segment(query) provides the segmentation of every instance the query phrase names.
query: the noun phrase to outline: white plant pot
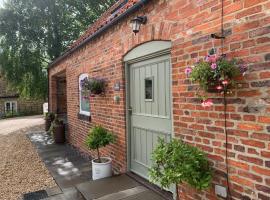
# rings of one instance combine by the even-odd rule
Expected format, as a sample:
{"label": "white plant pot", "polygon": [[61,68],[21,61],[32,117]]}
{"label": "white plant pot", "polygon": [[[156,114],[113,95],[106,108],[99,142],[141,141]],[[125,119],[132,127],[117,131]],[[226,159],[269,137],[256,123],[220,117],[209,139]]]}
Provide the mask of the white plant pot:
{"label": "white plant pot", "polygon": [[102,157],[100,158],[107,161],[103,163],[99,163],[95,161],[97,161],[97,159],[93,159],[92,162],[92,179],[95,180],[104,178],[112,176],[112,159],[108,157]]}

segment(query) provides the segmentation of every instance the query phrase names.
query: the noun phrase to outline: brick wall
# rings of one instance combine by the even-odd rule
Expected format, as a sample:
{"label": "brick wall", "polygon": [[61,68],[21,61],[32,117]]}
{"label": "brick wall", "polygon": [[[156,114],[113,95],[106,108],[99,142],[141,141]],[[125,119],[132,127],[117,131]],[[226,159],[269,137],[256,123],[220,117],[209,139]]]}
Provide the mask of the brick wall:
{"label": "brick wall", "polygon": [[[174,131],[176,136],[206,151],[215,171],[214,184],[226,185],[225,147],[224,120],[223,108],[221,97],[217,97],[215,106],[208,108],[203,108],[195,95],[195,87],[187,80],[184,70],[188,64],[192,64],[197,56],[204,56],[213,45],[209,35],[220,30],[221,1],[213,0],[153,0],[143,8],[149,20],[136,37],[132,32],[129,23],[133,17],[142,13],[136,13],[113,27],[95,39],[89,44],[78,50],[50,69],[50,79],[62,71],[66,70],[67,88],[67,106],[69,125],[69,142],[87,153],[84,143],[88,130],[93,124],[101,124],[118,134],[118,143],[102,150],[103,155],[110,155],[114,160],[114,168],[120,172],[126,172],[126,148],[124,74],[123,56],[134,47],[145,42],[153,40],[171,40],[173,44],[171,54],[172,60]],[[229,163],[229,170],[233,199],[260,199],[265,200],[270,198],[270,97],[270,11],[270,2],[266,0],[225,0],[225,11],[224,25],[226,33],[224,52],[229,56],[234,56],[244,59],[249,65],[249,71],[245,78],[240,79],[241,83],[229,98],[228,103]],[[90,76],[107,78],[108,84],[106,95],[99,97],[91,97],[91,122],[79,120],[77,115],[79,111],[78,78],[81,73],[89,73]],[[180,186],[179,190],[182,199],[217,199],[212,189],[206,192],[193,191],[190,187]],[[56,109],[54,102],[55,84],[53,80],[50,85],[50,109]],[[115,82],[121,82],[121,91],[117,92],[112,89]],[[114,95],[122,96],[119,104],[115,104],[113,100]],[[214,41],[214,45],[220,51],[220,41]],[[95,152],[89,152],[92,156]]]}
{"label": "brick wall", "polygon": [[43,105],[44,101],[40,100],[28,100],[17,98],[0,98],[0,116],[4,116],[5,110],[5,102],[16,101],[17,103],[17,114],[21,115],[25,115],[42,114],[43,112]]}
{"label": "brick wall", "polygon": [[17,103],[17,108],[18,114],[22,114],[20,115],[27,114],[25,115],[32,114],[42,114],[43,112],[43,105],[44,101],[42,100],[30,100],[19,98],[19,97],[18,93],[10,88],[9,89],[8,83],[0,73],[0,118],[5,112],[5,102],[12,101],[16,101]]}

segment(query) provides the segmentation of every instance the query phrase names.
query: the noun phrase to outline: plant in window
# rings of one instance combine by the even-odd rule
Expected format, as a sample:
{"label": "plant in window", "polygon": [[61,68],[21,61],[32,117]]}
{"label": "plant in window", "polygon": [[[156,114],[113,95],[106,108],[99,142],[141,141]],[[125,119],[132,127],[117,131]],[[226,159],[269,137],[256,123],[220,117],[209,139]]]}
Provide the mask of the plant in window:
{"label": "plant in window", "polygon": [[234,59],[229,59],[224,56],[219,56],[212,51],[212,52],[203,59],[198,59],[193,67],[188,66],[185,70],[186,75],[190,78],[191,81],[198,83],[200,87],[197,95],[203,99],[202,105],[206,107],[212,105],[211,100],[207,98],[206,92],[210,92],[231,93],[231,89],[235,87],[236,83],[235,78],[241,75],[245,75],[247,70],[247,66],[240,60]]}
{"label": "plant in window", "polygon": [[196,147],[194,147],[185,143],[180,140],[174,139],[171,142],[167,143],[163,139],[159,139],[159,142],[157,146],[152,155],[153,164],[150,170],[150,180],[154,183],[159,183],[162,188],[169,188],[173,184],[177,184],[186,183],[195,188],[199,190],[203,190],[209,188],[211,184],[212,178],[212,171],[211,169],[205,153]]}
{"label": "plant in window", "polygon": [[86,78],[81,81],[81,86],[84,90],[89,91],[90,91],[91,94],[97,95],[101,94],[105,92],[106,82],[104,79],[96,78]]}

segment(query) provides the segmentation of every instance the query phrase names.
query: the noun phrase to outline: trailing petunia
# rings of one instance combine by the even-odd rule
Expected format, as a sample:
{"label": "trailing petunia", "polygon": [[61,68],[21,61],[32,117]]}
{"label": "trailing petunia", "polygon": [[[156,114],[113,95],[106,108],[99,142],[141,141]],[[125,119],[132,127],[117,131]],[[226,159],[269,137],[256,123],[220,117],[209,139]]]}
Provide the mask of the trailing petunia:
{"label": "trailing petunia", "polygon": [[[192,81],[199,84],[199,88],[197,94],[198,96],[202,98],[204,107],[211,106],[212,104],[208,98],[206,94],[209,92],[217,92],[221,93],[223,92],[230,93],[232,89],[236,86],[236,77],[242,75],[244,76],[248,68],[246,64],[242,60],[232,59],[228,59],[225,55],[219,56],[216,54],[210,54],[201,59],[196,59],[195,64],[192,69],[189,65],[186,69],[185,72]],[[204,93],[202,96],[202,91]]]}
{"label": "trailing petunia", "polygon": [[213,104],[213,100],[211,99],[207,99],[203,101],[201,105],[203,106],[201,107],[211,107]]}
{"label": "trailing petunia", "polygon": [[80,82],[82,88],[88,91],[93,95],[97,95],[101,94],[105,92],[106,83],[105,79],[99,78],[94,78],[88,79],[90,78],[86,78],[82,80],[81,83]]}

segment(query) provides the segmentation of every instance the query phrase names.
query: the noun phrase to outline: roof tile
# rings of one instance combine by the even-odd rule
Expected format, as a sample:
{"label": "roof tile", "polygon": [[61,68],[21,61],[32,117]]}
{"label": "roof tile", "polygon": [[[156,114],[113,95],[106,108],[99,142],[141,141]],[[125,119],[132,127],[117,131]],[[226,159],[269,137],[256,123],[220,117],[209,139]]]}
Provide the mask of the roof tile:
{"label": "roof tile", "polygon": [[[82,43],[89,37],[95,33],[99,30],[104,26],[108,24],[115,19],[115,18],[124,13],[130,8],[136,4],[140,0],[126,0],[120,0],[116,3],[104,13],[103,13],[101,17],[86,30],[69,48],[68,51],[78,46]],[[123,6],[119,8],[116,12],[112,13],[115,9],[121,5],[122,3],[123,5]]]}

